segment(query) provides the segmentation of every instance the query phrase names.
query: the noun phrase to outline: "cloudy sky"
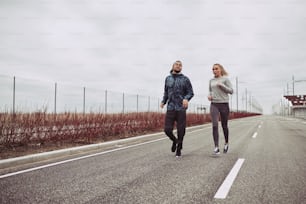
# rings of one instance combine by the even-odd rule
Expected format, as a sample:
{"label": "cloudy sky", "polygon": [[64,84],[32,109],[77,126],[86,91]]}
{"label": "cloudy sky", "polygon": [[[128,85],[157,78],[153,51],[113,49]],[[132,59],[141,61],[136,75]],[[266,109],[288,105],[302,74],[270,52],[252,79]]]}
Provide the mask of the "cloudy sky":
{"label": "cloudy sky", "polygon": [[[242,109],[242,98],[246,92],[261,105],[265,113],[270,113],[272,106],[279,103],[285,91],[292,92],[292,76],[297,80],[306,80],[306,1],[302,0],[184,0],[24,0],[0,0],[0,75],[12,76],[84,86],[161,97],[163,92],[163,84],[173,62],[178,59],[183,61],[183,73],[189,77],[192,82],[195,94],[195,101],[207,104],[208,81],[212,76],[211,68],[214,63],[221,63],[229,73],[229,77],[236,89],[236,79],[238,79],[239,108]],[[306,94],[306,81],[295,82],[295,94]],[[232,102],[236,106],[236,94]]]}

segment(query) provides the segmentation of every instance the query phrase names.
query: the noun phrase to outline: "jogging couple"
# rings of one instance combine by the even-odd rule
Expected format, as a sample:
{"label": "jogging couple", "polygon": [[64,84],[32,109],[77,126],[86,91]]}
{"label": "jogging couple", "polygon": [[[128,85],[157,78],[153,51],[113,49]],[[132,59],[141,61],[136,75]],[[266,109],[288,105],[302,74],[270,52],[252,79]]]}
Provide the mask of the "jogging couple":
{"label": "jogging couple", "polygon": [[[188,107],[188,104],[194,95],[192,85],[188,77],[182,74],[182,62],[178,60],[174,62],[169,76],[167,76],[165,80],[164,93],[160,107],[163,108],[166,103],[167,105],[167,110],[165,118],[164,132],[169,137],[172,142],[171,151],[176,152],[176,156],[180,158],[183,147],[183,142],[186,126],[186,111]],[[214,64],[212,69],[214,77],[209,82],[209,91],[208,100],[211,102],[210,107],[210,111],[212,122],[212,133],[215,147],[213,153],[217,155],[220,154],[219,143],[218,123],[220,114],[222,128],[224,133],[225,143],[222,152],[227,153],[229,146],[228,142],[229,140],[228,119],[229,115],[229,98],[228,94],[233,94],[233,89],[231,83],[226,76],[228,75],[222,65],[218,64]],[[173,133],[174,125],[176,121],[177,133],[177,138]]]}

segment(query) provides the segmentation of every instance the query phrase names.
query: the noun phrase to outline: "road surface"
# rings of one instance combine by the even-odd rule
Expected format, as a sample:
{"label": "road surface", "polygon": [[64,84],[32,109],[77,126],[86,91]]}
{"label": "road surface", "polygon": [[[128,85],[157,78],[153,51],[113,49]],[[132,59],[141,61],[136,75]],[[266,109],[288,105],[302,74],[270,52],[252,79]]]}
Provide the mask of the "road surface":
{"label": "road surface", "polygon": [[[0,178],[0,203],[122,203],[140,204],[149,203],[216,203],[250,204],[254,203],[301,204],[306,203],[306,121],[290,118],[274,116],[258,116],[229,121],[230,133],[230,141],[229,152],[218,157],[212,156],[213,146],[213,141],[211,133],[211,124],[206,124],[198,128],[190,130],[186,133],[181,158],[176,158],[170,150],[171,142],[163,135],[154,137],[147,141],[140,140],[136,143],[117,145],[112,148],[104,149],[79,157],[61,158],[60,162],[53,160],[42,163],[29,164],[24,171],[17,170],[8,174],[2,174]],[[220,128],[220,143],[222,148],[224,142],[223,135]]]}

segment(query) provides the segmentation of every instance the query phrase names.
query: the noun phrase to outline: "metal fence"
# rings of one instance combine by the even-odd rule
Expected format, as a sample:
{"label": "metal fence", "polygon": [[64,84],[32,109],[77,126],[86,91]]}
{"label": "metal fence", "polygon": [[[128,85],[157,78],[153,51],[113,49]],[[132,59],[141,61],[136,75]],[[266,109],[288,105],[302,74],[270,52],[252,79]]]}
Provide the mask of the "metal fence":
{"label": "metal fence", "polygon": [[[161,112],[166,110],[160,108],[161,98],[134,94],[130,94],[117,92],[90,87],[84,87],[67,84],[55,83],[23,78],[0,75],[0,99],[0,112],[32,112],[43,111],[51,113],[71,112],[84,113],[118,113],[141,112]],[[193,99],[191,102],[187,111],[191,113],[205,113],[208,107],[207,105],[202,104],[192,103]]]}

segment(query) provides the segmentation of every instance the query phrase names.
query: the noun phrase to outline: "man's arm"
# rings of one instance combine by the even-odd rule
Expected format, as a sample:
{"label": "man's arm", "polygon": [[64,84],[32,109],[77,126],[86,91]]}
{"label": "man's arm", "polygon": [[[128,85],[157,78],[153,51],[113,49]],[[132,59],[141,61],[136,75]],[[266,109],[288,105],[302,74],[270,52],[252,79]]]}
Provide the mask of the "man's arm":
{"label": "man's arm", "polygon": [[168,89],[166,84],[168,83],[166,83],[167,79],[165,80],[164,91],[163,98],[161,102],[160,106],[162,109],[167,102],[168,100]]}
{"label": "man's arm", "polygon": [[194,94],[193,90],[192,85],[189,79],[187,77],[186,84],[186,91],[187,89],[186,94],[184,97],[184,99],[188,100],[189,101],[191,100],[194,95]]}

